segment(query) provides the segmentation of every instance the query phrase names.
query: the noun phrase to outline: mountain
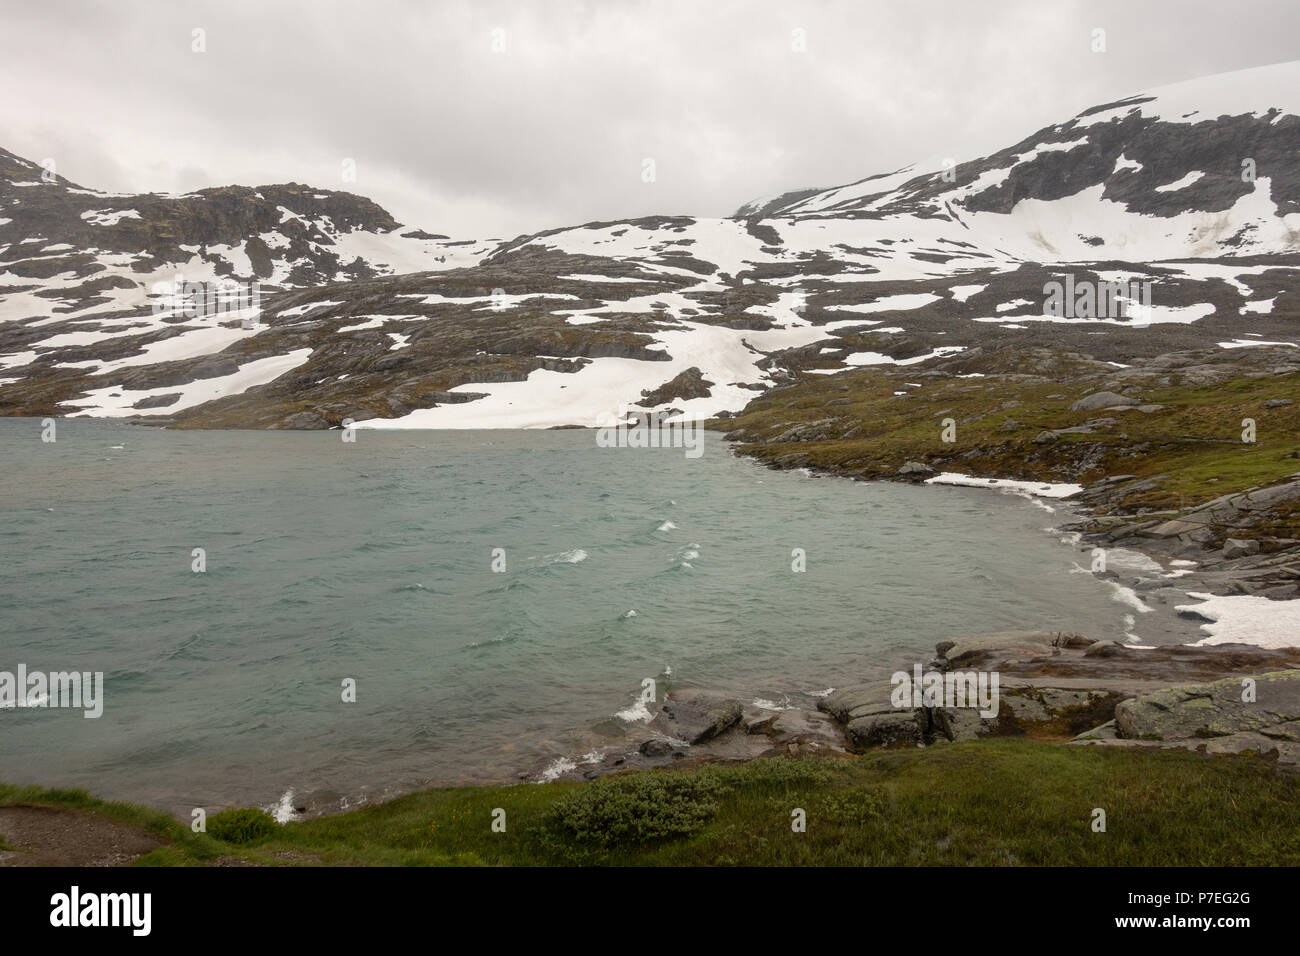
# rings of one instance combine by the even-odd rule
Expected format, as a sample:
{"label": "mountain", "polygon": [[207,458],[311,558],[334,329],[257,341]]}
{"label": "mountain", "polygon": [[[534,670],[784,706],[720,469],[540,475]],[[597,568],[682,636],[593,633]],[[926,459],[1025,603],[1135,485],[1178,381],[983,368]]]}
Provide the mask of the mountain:
{"label": "mountain", "polygon": [[[550,230],[501,243],[467,244],[402,230],[384,210],[359,197],[293,185],[205,190],[186,196],[113,196],[80,188],[8,153],[0,155],[0,408],[6,414],[147,416],[196,427],[329,427],[349,418],[394,427],[537,427],[590,424],[626,405],[702,415],[734,412],[771,387],[872,364],[940,364],[954,375],[977,375],[1023,351],[1063,349],[1115,367],[1178,350],[1300,342],[1300,61],[1198,79],[1095,106],[987,157],[956,163],[928,162],[829,189],[801,189],[748,204],[728,219],[662,216]],[[258,279],[265,297],[245,314],[198,317],[157,308],[156,285],[183,277]]]}

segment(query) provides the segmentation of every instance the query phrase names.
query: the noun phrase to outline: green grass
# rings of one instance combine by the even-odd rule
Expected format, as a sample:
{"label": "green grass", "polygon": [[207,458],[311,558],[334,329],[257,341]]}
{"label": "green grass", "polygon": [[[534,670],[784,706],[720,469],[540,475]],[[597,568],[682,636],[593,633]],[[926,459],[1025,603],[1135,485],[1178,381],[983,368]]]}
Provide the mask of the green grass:
{"label": "green grass", "polygon": [[[1156,487],[1123,501],[1123,510],[1188,507],[1223,494],[1272,483],[1300,471],[1300,374],[1236,379],[1211,386],[1176,386],[1141,389],[1143,403],[1167,407],[1155,412],[1071,411],[1070,404],[1097,387],[1069,381],[1027,383],[1015,377],[992,374],[982,379],[931,379],[905,397],[892,395],[909,379],[905,371],[867,369],[801,383],[758,398],[736,417],[714,422],[712,428],[743,431],[761,440],[741,445],[743,453],[769,463],[793,454],[805,458],[798,463],[864,477],[892,477],[908,459],[977,475],[1049,481],[1093,481],[1110,475],[1165,476]],[[837,436],[859,428],[852,438],[805,442],[771,442],[793,424],[836,418],[830,430]],[[1075,426],[1100,418],[1118,418],[1121,424],[1089,434],[1064,435],[1049,445],[1032,442],[1040,432]],[[955,443],[941,441],[941,422],[948,417],[957,422]],[[1242,420],[1256,421],[1256,442],[1242,442]],[[1264,409],[1265,400],[1290,397],[1295,405]],[[999,431],[1011,420],[1020,424],[1011,431]]]}
{"label": "green grass", "polygon": [[[152,811],[98,802],[83,794],[0,788],[0,801],[48,802],[144,823],[175,842],[140,859],[143,865],[201,864],[220,854],[268,865],[1096,865],[1300,865],[1300,778],[1279,774],[1262,758],[1214,756],[1178,751],[1073,747],[1021,739],[997,739],[841,759],[783,758],[735,766],[629,774],[594,782],[441,789],[419,792],[369,808],[282,826],[268,839],[227,846]],[[1107,833],[1091,831],[1094,807],[1106,811]],[[806,811],[807,832],[791,831],[793,809]],[[506,832],[491,831],[495,808],[505,810]]]}

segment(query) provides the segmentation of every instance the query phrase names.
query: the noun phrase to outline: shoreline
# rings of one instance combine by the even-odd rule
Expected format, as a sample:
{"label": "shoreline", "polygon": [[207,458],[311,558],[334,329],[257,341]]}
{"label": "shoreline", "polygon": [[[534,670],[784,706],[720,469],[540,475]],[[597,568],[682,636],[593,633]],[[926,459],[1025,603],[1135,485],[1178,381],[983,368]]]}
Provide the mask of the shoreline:
{"label": "shoreline", "polygon": [[[717,730],[695,744],[667,735],[657,714],[643,724],[653,731],[636,750],[615,756],[609,753],[554,758],[542,770],[520,771],[518,778],[530,782],[594,779],[609,773],[667,766],[677,761],[730,763],[774,755],[779,750],[792,754],[810,751],[847,752],[846,739],[840,729],[825,726],[824,710],[798,706],[764,708],[757,703],[711,695],[708,689],[693,688],[674,698],[688,702],[703,700],[739,706],[739,716],[730,724],[759,740],[723,739]],[[1114,601],[1131,606],[1137,614],[1165,611],[1166,623],[1172,623],[1186,640],[1149,645],[1129,627],[1129,643],[1115,647],[1134,652],[1187,648],[1236,646],[1266,650],[1292,651],[1297,643],[1258,643],[1221,640],[1205,632],[1205,624],[1220,622],[1196,611],[1198,606],[1208,609],[1214,605],[1195,596],[1230,597],[1235,596],[1223,582],[1205,580],[1202,561],[1188,567],[1189,558],[1171,556],[1171,549],[1125,538],[1124,546],[1102,549],[1121,560],[1100,571],[1080,570],[1112,585]],[[967,488],[1020,496],[1064,520],[1044,530],[1081,555],[1095,554],[1095,549],[1081,544],[1106,541],[1105,532],[1095,529],[1096,509],[1076,499],[1091,489],[1082,485],[942,473],[921,482],[927,485]],[[890,478],[850,476],[805,464],[797,469],[812,477],[874,482]],[[1300,598],[1272,598],[1275,602],[1300,619]],[[728,442],[730,453],[776,470],[790,470],[737,452],[738,442]],[[1171,592],[1182,594],[1181,602],[1168,609]],[[1084,635],[1077,635],[1080,648],[1095,640]],[[918,484],[914,476],[893,479],[901,483]],[[1077,676],[1071,679],[1086,686],[1088,678]],[[971,640],[971,636],[949,635],[953,640]],[[1181,584],[1201,585],[1189,593]],[[1110,692],[1098,684],[1091,690]],[[831,698],[841,689],[831,686]],[[1150,606],[1157,599],[1164,609]],[[675,697],[671,691],[663,703]]]}

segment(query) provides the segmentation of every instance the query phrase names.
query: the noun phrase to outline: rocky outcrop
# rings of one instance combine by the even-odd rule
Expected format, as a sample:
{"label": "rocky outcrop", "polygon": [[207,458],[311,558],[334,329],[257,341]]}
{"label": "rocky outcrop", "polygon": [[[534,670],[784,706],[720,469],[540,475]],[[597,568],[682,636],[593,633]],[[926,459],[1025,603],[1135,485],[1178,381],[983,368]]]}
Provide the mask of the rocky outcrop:
{"label": "rocky outcrop", "polygon": [[859,751],[882,747],[930,745],[996,736],[1027,736],[1058,741],[1120,745],[1205,746],[1212,752],[1265,752],[1277,755],[1280,765],[1291,766],[1300,758],[1300,648],[1268,649],[1242,645],[1188,646],[1136,649],[1074,633],[1033,631],[967,636],[939,643],[928,669],[945,674],[955,671],[997,673],[1000,682],[995,714],[981,713],[978,706],[914,706],[915,700],[892,701],[893,681],[869,682],[840,688],[820,702],[820,708],[842,725],[851,748]]}
{"label": "rocky outcrop", "polygon": [[661,710],[650,725],[666,735],[693,745],[699,744],[718,736],[741,720],[743,709],[739,701],[702,694],[679,693],[671,695],[664,702]]}
{"label": "rocky outcrop", "polygon": [[652,408],[666,405],[676,399],[685,400],[709,397],[714,383],[703,378],[699,368],[693,367],[684,371],[655,390],[642,390],[643,407]]}
{"label": "rocky outcrop", "polygon": [[1280,770],[1300,771],[1300,663],[1293,669],[1236,676],[1208,683],[1170,687],[1125,700],[1116,707],[1114,719],[1076,737],[1075,743],[1086,745],[1173,748],[1190,749],[1212,754],[1254,754],[1272,759]]}
{"label": "rocky outcrop", "polygon": [[1213,540],[1217,528],[1243,529],[1251,526],[1273,508],[1300,502],[1300,475],[1293,480],[1240,493],[1226,495],[1181,514],[1176,518],[1143,530],[1143,535],[1159,538],[1178,537],[1200,542]]}
{"label": "rocky outcrop", "polygon": [[1116,708],[1115,723],[1119,735],[1126,738],[1167,740],[1224,737],[1242,733],[1250,733],[1300,744],[1300,669],[1271,672],[1254,676],[1226,678],[1212,683],[1180,686],[1126,700]]}
{"label": "rocky outcrop", "polygon": [[1225,540],[1223,548],[1223,556],[1227,559],[1246,556],[1259,553],[1261,544],[1255,540],[1230,538]]}
{"label": "rocky outcrop", "polygon": [[1071,405],[1071,409],[1076,411],[1083,410],[1093,410],[1121,406],[1134,406],[1139,404],[1138,400],[1108,391],[1102,391],[1085,396]]}

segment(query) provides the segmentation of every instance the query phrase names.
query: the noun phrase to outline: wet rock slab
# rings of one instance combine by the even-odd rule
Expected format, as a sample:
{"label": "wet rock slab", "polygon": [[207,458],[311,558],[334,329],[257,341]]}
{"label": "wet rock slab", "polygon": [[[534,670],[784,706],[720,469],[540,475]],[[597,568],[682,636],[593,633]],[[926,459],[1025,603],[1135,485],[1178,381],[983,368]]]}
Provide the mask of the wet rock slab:
{"label": "wet rock slab", "polygon": [[743,706],[738,700],[690,692],[672,693],[664,702],[660,712],[651,723],[652,727],[665,735],[693,745],[699,744],[719,735],[739,722],[743,715]]}

